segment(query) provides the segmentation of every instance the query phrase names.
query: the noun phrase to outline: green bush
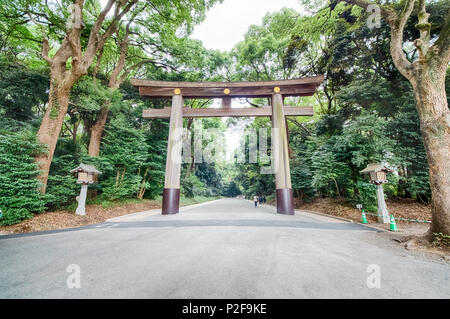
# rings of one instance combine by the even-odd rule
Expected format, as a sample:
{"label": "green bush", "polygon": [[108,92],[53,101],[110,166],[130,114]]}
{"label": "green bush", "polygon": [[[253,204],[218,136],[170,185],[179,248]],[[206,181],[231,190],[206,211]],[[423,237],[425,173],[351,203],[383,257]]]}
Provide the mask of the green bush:
{"label": "green bush", "polygon": [[135,197],[140,185],[141,178],[139,176],[126,174],[123,179],[119,179],[119,182],[114,178],[109,178],[105,181],[102,184],[103,195],[110,200],[115,200],[119,199]]}
{"label": "green bush", "polygon": [[210,191],[206,186],[196,175],[192,174],[188,176],[181,179],[181,195],[182,195],[188,198],[192,198],[198,196],[204,196],[209,197],[213,196]]}
{"label": "green bush", "polygon": [[435,247],[450,247],[450,236],[442,233],[433,233],[433,237],[432,246]]}
{"label": "green bush", "polygon": [[388,174],[387,179],[388,177],[388,183],[384,184],[383,185],[384,192],[388,198],[394,198],[398,196],[398,191],[399,179],[398,175],[394,174]]}
{"label": "green bush", "polygon": [[80,185],[76,183],[76,177],[69,175],[64,176],[60,175],[51,176],[50,174],[48,181],[48,185],[46,193],[46,202],[49,207],[53,207],[58,208],[65,206],[75,201],[76,196],[80,193]]}
{"label": "green bush", "polygon": [[39,191],[40,183],[36,177],[38,174],[37,165],[34,161],[34,156],[44,150],[37,142],[35,136],[31,131],[24,130],[16,133],[0,134],[0,209],[4,210],[3,216],[0,220],[0,225],[9,225],[20,222],[22,219],[32,217],[32,212],[42,212],[45,208],[45,201],[44,197]]}
{"label": "green bush", "polygon": [[224,185],[223,195],[229,197],[235,197],[243,193],[242,192],[241,190],[240,190],[238,185],[233,181],[231,181],[228,185]]}
{"label": "green bush", "polygon": [[2,217],[0,220],[0,225],[4,226],[9,225],[17,224],[18,223],[24,219],[28,219],[33,217],[33,214],[25,208],[7,208],[3,213]]}
{"label": "green bush", "polygon": [[355,197],[354,201],[363,205],[363,209],[370,212],[377,212],[377,205],[376,186],[367,182],[363,181],[358,181],[356,184],[356,188],[358,189],[358,193]]}

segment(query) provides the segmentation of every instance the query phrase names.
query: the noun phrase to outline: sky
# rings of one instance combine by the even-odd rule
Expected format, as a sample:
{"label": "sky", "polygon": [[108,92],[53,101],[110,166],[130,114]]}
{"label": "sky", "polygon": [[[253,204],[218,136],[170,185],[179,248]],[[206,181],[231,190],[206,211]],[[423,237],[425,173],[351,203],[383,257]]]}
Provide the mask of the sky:
{"label": "sky", "polygon": [[224,0],[223,3],[214,5],[207,13],[204,22],[195,27],[194,31],[191,37],[202,41],[204,46],[209,49],[217,49],[223,51],[228,51],[236,44],[244,39],[244,35],[247,31],[248,27],[253,24],[261,24],[265,13],[278,11],[284,7],[292,8],[300,11],[300,0]]}
{"label": "sky", "polygon": [[[207,12],[206,18],[202,23],[195,27],[191,38],[201,40],[206,48],[224,51],[229,51],[239,42],[243,40],[249,26],[253,24],[260,25],[264,16],[269,12],[279,11],[282,7],[292,8],[301,11],[300,0],[224,0],[222,4],[217,4]],[[226,149],[226,159],[231,160],[234,149],[238,148],[242,135],[229,127],[225,134],[227,142]],[[244,107],[237,101],[233,100],[232,107]],[[214,102],[213,107],[220,107],[220,99]],[[223,118],[224,122],[227,119]]]}

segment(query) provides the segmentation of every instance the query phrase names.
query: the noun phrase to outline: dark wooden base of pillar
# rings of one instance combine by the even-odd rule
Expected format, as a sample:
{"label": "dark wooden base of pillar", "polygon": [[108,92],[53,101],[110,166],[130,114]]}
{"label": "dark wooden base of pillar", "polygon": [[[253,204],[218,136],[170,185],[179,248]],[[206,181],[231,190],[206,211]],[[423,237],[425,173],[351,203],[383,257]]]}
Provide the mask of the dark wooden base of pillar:
{"label": "dark wooden base of pillar", "polygon": [[165,215],[175,214],[179,213],[180,190],[181,189],[169,188],[164,188],[163,191],[162,210],[162,214]]}
{"label": "dark wooden base of pillar", "polygon": [[277,211],[278,214],[293,215],[295,215],[294,208],[293,196],[293,192],[292,189],[288,189],[287,188],[283,189],[276,189],[276,193]]}

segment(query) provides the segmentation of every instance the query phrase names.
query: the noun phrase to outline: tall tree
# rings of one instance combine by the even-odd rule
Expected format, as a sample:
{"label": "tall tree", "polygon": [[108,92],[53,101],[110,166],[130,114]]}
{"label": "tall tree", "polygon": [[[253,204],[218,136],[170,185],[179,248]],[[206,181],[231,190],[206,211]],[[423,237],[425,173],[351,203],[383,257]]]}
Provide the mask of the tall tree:
{"label": "tall tree", "polygon": [[[108,0],[102,10],[100,1],[89,1],[79,0],[56,2],[44,2],[33,0],[25,0],[17,2],[7,0],[4,5],[14,8],[13,12],[16,22],[10,34],[30,38],[38,42],[40,37],[36,35],[36,27],[42,32],[42,57],[48,64],[50,68],[50,85],[48,106],[37,134],[38,140],[48,148],[48,154],[35,158],[42,171],[40,178],[44,186],[44,193],[48,177],[49,170],[60,131],[67,112],[71,87],[83,76],[87,74],[98,54],[105,46],[109,39],[115,34],[122,24],[130,21],[154,19],[158,21],[160,16],[172,21],[171,25],[181,36],[190,32],[192,22],[203,18],[206,10],[214,0],[206,2],[199,0],[187,2],[180,0],[172,1]],[[11,10],[4,10],[3,5],[1,12],[6,12],[11,18]],[[24,25],[28,26],[28,30],[16,30]],[[148,31],[160,32],[156,29]]]}
{"label": "tall tree", "polygon": [[[425,0],[407,0],[393,3],[380,5],[375,2],[364,0],[341,0],[347,3],[371,10],[375,6],[379,9],[382,16],[388,23],[391,31],[390,42],[390,51],[394,64],[398,70],[412,85],[420,120],[420,125],[428,160],[430,181],[432,196],[432,224],[428,235],[439,231],[450,236],[450,113],[447,100],[445,86],[445,79],[450,59],[450,13],[447,9],[444,26],[436,37],[431,36],[432,23],[430,23]],[[413,42],[418,52],[411,61],[404,52],[404,29],[415,7],[418,11],[418,22],[416,26],[419,32],[419,37]]]}
{"label": "tall tree", "polygon": [[[83,76],[87,73],[89,68],[94,61],[97,52],[102,49],[108,39],[117,29],[119,22],[136,4],[138,0],[122,1],[109,0],[91,27],[87,43],[84,47],[82,40],[82,33],[85,26],[83,17],[84,5],[84,0],[74,0],[71,14],[63,40],[53,56],[50,55],[50,46],[48,36],[44,34],[42,56],[50,67],[50,86],[48,106],[37,134],[38,141],[48,147],[48,153],[42,156],[38,156],[36,160],[39,164],[42,172],[40,176],[43,185],[47,184],[49,171],[59,134],[67,112],[71,87]],[[34,12],[32,4],[24,8],[26,13],[39,25],[37,18],[41,12]],[[114,6],[111,18],[106,18]]]}

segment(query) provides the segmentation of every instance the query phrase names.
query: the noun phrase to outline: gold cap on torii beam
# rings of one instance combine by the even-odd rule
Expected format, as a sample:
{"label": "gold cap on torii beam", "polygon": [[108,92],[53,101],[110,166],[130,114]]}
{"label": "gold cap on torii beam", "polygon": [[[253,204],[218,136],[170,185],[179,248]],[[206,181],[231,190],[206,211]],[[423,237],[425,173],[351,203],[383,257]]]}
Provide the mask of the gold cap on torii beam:
{"label": "gold cap on torii beam", "polygon": [[224,89],[223,93],[224,91],[224,94],[228,95],[230,92],[231,91],[227,88],[225,89]]}
{"label": "gold cap on torii beam", "polygon": [[178,88],[177,88],[175,89],[174,90],[174,94],[179,95],[181,92],[182,91]]}
{"label": "gold cap on torii beam", "polygon": [[274,91],[275,93],[279,93],[280,92],[280,88],[278,87],[274,87]]}

